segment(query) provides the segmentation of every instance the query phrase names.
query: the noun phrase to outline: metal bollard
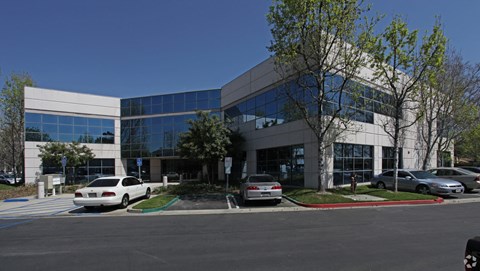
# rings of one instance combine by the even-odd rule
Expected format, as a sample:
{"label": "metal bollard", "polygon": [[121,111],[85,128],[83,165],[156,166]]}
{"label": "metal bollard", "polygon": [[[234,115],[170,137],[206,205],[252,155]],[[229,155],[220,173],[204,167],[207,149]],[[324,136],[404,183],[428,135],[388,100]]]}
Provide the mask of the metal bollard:
{"label": "metal bollard", "polygon": [[163,176],[163,187],[167,187],[168,185],[168,177],[167,176]]}
{"label": "metal bollard", "polygon": [[45,197],[45,186],[44,182],[39,182],[41,181],[37,182],[37,198],[40,199]]}

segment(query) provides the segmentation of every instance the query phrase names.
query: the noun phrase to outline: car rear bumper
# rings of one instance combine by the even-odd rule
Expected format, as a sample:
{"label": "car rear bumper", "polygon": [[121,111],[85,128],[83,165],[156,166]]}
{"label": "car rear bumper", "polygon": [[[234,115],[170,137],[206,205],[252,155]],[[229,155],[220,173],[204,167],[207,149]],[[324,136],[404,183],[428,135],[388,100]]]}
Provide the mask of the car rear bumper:
{"label": "car rear bumper", "polygon": [[73,201],[74,205],[79,206],[111,206],[118,205],[120,204],[122,199],[119,197],[104,197],[100,198],[74,198]]}
{"label": "car rear bumper", "polygon": [[248,191],[246,196],[246,200],[281,200],[282,198],[282,192],[277,190],[273,191],[258,191],[254,190],[256,191]]}

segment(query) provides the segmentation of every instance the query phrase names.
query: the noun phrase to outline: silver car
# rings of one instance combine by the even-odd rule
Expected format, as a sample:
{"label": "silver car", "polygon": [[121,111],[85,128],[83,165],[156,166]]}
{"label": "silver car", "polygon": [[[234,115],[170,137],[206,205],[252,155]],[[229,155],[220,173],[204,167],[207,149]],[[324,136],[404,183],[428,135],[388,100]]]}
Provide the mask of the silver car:
{"label": "silver car", "polygon": [[[462,194],[464,191],[462,184],[456,181],[449,179],[438,178],[438,177],[429,172],[420,170],[414,170],[398,169],[398,190],[415,192],[425,194],[450,195]],[[372,185],[378,188],[385,189],[393,189],[394,183],[393,171],[391,170],[382,173],[372,179]]]}
{"label": "silver car", "polygon": [[281,202],[282,198],[282,188],[281,184],[276,181],[273,176],[266,174],[255,174],[247,177],[240,185],[240,195],[244,203],[248,203],[248,201],[255,200],[269,200],[274,201],[276,205]]}
{"label": "silver car", "polygon": [[436,168],[427,170],[438,177],[451,179],[460,182],[463,186],[465,191],[470,191],[474,189],[480,188],[480,175],[471,171],[465,169],[459,168],[445,167],[440,168]]}

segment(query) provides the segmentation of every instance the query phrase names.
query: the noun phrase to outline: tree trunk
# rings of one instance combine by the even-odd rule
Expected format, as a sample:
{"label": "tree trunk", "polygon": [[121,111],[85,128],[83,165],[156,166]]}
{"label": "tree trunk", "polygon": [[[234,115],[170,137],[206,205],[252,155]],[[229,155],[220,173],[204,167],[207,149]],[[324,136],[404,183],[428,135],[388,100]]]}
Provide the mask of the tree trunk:
{"label": "tree trunk", "polygon": [[395,120],[394,135],[393,142],[394,146],[394,163],[393,167],[394,185],[394,192],[398,192],[398,171],[399,151],[399,147],[400,127],[400,119],[398,116]]}
{"label": "tree trunk", "polygon": [[433,130],[431,121],[430,123],[429,121],[427,124],[428,129],[427,130],[427,134],[426,151],[422,165],[422,169],[425,170],[427,170],[430,166],[431,155],[433,150],[432,141],[432,130]]}
{"label": "tree trunk", "polygon": [[323,140],[319,138],[318,143],[318,175],[317,192],[321,192],[322,193],[326,192],[326,187],[324,177],[324,156],[325,150],[323,146]]}

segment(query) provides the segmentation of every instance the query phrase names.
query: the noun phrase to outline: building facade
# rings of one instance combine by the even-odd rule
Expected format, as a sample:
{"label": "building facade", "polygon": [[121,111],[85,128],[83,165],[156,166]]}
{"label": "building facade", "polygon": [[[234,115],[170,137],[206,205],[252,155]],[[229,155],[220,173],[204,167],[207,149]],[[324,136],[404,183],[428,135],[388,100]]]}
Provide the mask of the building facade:
{"label": "building facade", "polygon": [[[180,158],[176,148],[180,133],[188,130],[187,120],[195,118],[195,110],[205,110],[223,117],[232,129],[239,130],[246,140],[244,147],[244,161],[237,161],[237,170],[244,174],[267,173],[274,175],[284,184],[315,188],[317,186],[318,172],[318,162],[317,139],[304,121],[288,111],[288,98],[281,94],[282,80],[274,70],[273,58],[269,58],[225,85],[220,89],[207,90],[121,99],[117,98],[29,87],[25,88],[25,174],[27,183],[33,183],[39,175],[58,171],[58,165],[41,165],[37,145],[50,141],[70,142],[75,141],[85,144],[94,151],[96,158],[80,169],[84,176],[109,175],[140,175],[144,179],[159,181],[165,174],[178,174],[185,178],[196,178],[201,168],[198,164]],[[372,176],[393,167],[393,152],[392,143],[380,124],[390,117],[388,95],[377,86],[365,79],[371,77],[371,71],[365,68],[359,75],[355,87],[361,90],[362,106],[349,103],[349,108],[355,111],[352,128],[336,139],[334,144],[328,148],[325,156],[326,172],[329,187],[348,184],[350,173],[356,173],[360,182],[368,182]],[[400,154],[400,168],[419,168],[421,148],[415,125],[405,135]],[[143,158],[142,169],[137,169],[136,158]],[[435,155],[431,161],[437,161]],[[405,117],[410,117],[407,111]]]}

